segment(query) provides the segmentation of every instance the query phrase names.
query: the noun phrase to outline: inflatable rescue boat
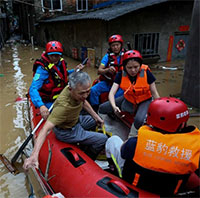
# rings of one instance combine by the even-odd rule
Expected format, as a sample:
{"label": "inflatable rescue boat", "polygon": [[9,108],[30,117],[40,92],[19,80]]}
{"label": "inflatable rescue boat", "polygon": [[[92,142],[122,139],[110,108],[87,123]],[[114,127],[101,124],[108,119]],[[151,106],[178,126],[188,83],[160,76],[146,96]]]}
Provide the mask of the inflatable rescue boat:
{"label": "inflatable rescue boat", "polygon": [[[154,198],[161,196],[142,190],[130,184],[116,176],[104,170],[98,165],[80,149],[77,145],[65,143],[60,141],[56,139],[55,134],[51,131],[48,135],[40,151],[39,158],[39,169],[35,171],[39,180],[42,184],[44,190],[45,188],[45,194],[51,195],[55,193],[61,193],[65,197],[109,197],[126,197],[137,198],[141,197]],[[39,109],[35,107],[29,98],[29,109],[31,125],[32,129],[34,129],[40,121],[41,117]],[[199,186],[199,178],[192,175],[190,179],[188,184],[190,189]],[[35,133],[34,140],[38,135],[44,123],[43,122]]]}
{"label": "inflatable rescue boat", "polygon": [[[39,170],[37,170],[38,176],[43,183],[43,185],[49,194],[60,192],[65,197],[133,197],[159,197],[159,196],[145,191],[135,187],[126,182],[119,178],[104,170],[99,166],[89,157],[76,145],[65,143],[60,141],[56,139],[55,134],[51,131],[48,135],[40,151],[39,158]],[[31,126],[33,130],[37,125],[41,119],[39,109],[34,107],[33,103],[29,99],[30,118]],[[35,134],[34,139],[36,138],[44,123],[42,123]]]}

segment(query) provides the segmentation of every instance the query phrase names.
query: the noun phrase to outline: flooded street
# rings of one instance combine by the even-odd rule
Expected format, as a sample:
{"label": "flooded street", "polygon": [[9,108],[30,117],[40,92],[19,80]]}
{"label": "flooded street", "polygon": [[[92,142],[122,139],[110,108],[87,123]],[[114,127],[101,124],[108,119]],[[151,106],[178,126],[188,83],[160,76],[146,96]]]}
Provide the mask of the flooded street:
{"label": "flooded street", "polygon": [[[30,131],[27,105],[25,100],[27,92],[31,83],[32,77],[32,66],[36,58],[40,58],[41,54],[44,49],[39,47],[26,46],[23,44],[15,43],[17,44],[7,44],[0,53],[0,154],[4,154],[10,161],[13,156],[29,134]],[[157,80],[156,83],[160,96],[172,96],[179,97],[181,90],[183,74],[183,67],[184,65],[183,60],[171,63],[160,63],[152,66],[151,68]],[[0,197],[5,198],[9,198],[28,197],[30,193],[30,187],[27,181],[25,174],[22,172],[15,176],[8,172],[4,165],[0,161]],[[83,70],[90,74],[93,80],[97,77],[96,68],[91,67],[87,67]],[[67,57],[64,57],[68,64],[68,69],[74,68],[79,62]],[[200,128],[200,122],[199,117],[192,117],[189,121],[190,124],[194,124]],[[197,113],[199,110],[189,107],[190,113]],[[21,171],[21,160],[18,158],[17,166]]]}
{"label": "flooded street", "polygon": [[[32,80],[32,66],[35,59],[40,57],[42,52],[44,49],[40,48],[36,48],[28,47],[24,45],[15,43],[17,44],[8,44],[0,53],[0,120],[0,153],[5,155],[10,161],[14,155],[29,133],[29,128],[28,111],[27,107],[26,100],[18,100],[21,99],[25,99],[27,92]],[[8,172],[4,165],[0,162],[0,197],[8,198],[21,197],[28,197],[30,192],[29,191],[29,185],[23,172],[15,176]],[[80,63],[71,59],[70,61],[65,57],[69,65],[75,65]],[[18,159],[17,167],[21,168],[20,167],[21,163],[20,159]]]}
{"label": "flooded street", "polygon": [[[29,67],[24,66],[24,68],[21,68],[21,62],[24,58],[24,64],[27,60],[26,56],[23,56],[24,52],[19,50],[17,45],[7,46],[1,53],[0,72],[1,73],[0,84],[1,95],[0,100],[0,152],[5,155],[9,159],[11,159],[13,155],[21,144],[25,137],[27,122],[27,114],[26,105],[24,105],[24,102],[15,102],[17,97],[23,97],[26,92],[27,88],[27,84],[29,81],[27,78],[29,71]],[[16,176],[14,176],[6,170],[2,163],[1,165],[0,182],[1,189],[0,192],[1,197],[28,197],[28,193],[26,189],[26,181],[25,176],[22,172]]]}

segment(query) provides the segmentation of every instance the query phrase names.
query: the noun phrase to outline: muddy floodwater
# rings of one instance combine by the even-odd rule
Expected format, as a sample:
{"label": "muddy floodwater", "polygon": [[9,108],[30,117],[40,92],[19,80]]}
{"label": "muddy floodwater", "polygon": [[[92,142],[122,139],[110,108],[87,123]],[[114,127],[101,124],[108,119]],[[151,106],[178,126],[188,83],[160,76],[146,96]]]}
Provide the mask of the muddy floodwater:
{"label": "muddy floodwater", "polygon": [[[34,47],[18,43],[10,43],[5,46],[0,53],[0,154],[4,154],[10,161],[20,146],[29,134],[30,130],[28,111],[25,98],[32,80],[32,66],[35,59],[40,57],[42,52],[44,49],[34,45]],[[157,80],[156,83],[160,96],[171,96],[180,97],[183,75],[184,60],[171,63],[161,63],[153,65],[149,65]],[[22,161],[18,158],[16,165],[21,172],[15,176],[8,172],[4,165],[0,162],[0,198],[8,198],[29,197],[31,192],[30,185],[21,167]],[[90,74],[93,81],[97,77],[96,68],[89,66],[83,70]],[[74,68],[79,62],[68,57],[64,57],[68,64],[69,69]],[[200,122],[199,117],[193,117],[189,120],[189,124],[193,124],[200,128]],[[199,110],[189,106],[189,109],[192,114],[200,112]]]}

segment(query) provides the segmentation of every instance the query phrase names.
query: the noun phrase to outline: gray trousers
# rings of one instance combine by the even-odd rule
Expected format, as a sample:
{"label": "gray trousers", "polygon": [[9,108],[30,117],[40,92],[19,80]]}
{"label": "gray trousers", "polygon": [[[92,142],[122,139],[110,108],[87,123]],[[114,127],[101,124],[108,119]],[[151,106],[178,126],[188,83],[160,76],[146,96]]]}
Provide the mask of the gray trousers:
{"label": "gray trousers", "polygon": [[[122,96],[115,99],[116,106],[118,106],[122,111],[126,111],[127,112],[132,113],[136,111],[136,113],[134,119],[134,123],[133,123],[136,129],[139,129],[144,123],[148,109],[149,106],[152,100],[152,98],[149,99],[138,104],[137,103],[137,108],[131,103],[124,98],[124,96]],[[99,113],[106,114],[110,113],[114,113],[113,110],[113,109],[109,101],[107,101],[99,106]]]}
{"label": "gray trousers", "polygon": [[55,134],[57,139],[63,142],[72,143],[79,143],[83,145],[87,145],[91,147],[95,152],[99,153],[104,147],[105,143],[107,139],[107,136],[101,133],[89,131],[90,129],[94,129],[94,128],[96,125],[96,121],[89,115],[80,115],[79,118],[79,122],[73,127],[69,129],[61,129],[57,127],[54,127],[53,130]]}

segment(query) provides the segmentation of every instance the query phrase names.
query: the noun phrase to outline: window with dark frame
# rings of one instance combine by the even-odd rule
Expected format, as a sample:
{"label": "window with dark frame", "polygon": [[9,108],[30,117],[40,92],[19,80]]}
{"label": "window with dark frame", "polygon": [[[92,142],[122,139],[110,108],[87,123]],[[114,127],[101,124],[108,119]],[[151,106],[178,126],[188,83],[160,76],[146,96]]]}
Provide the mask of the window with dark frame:
{"label": "window with dark frame", "polygon": [[[43,7],[49,8],[50,11],[55,11],[53,10],[58,11],[62,11],[62,0],[42,0],[41,2]],[[43,10],[44,12],[44,9]]]}
{"label": "window with dark frame", "polygon": [[158,55],[159,36],[159,33],[141,33],[139,34],[135,34],[134,37],[134,41],[135,47],[134,49],[138,50],[142,55],[147,57],[150,56]]}

